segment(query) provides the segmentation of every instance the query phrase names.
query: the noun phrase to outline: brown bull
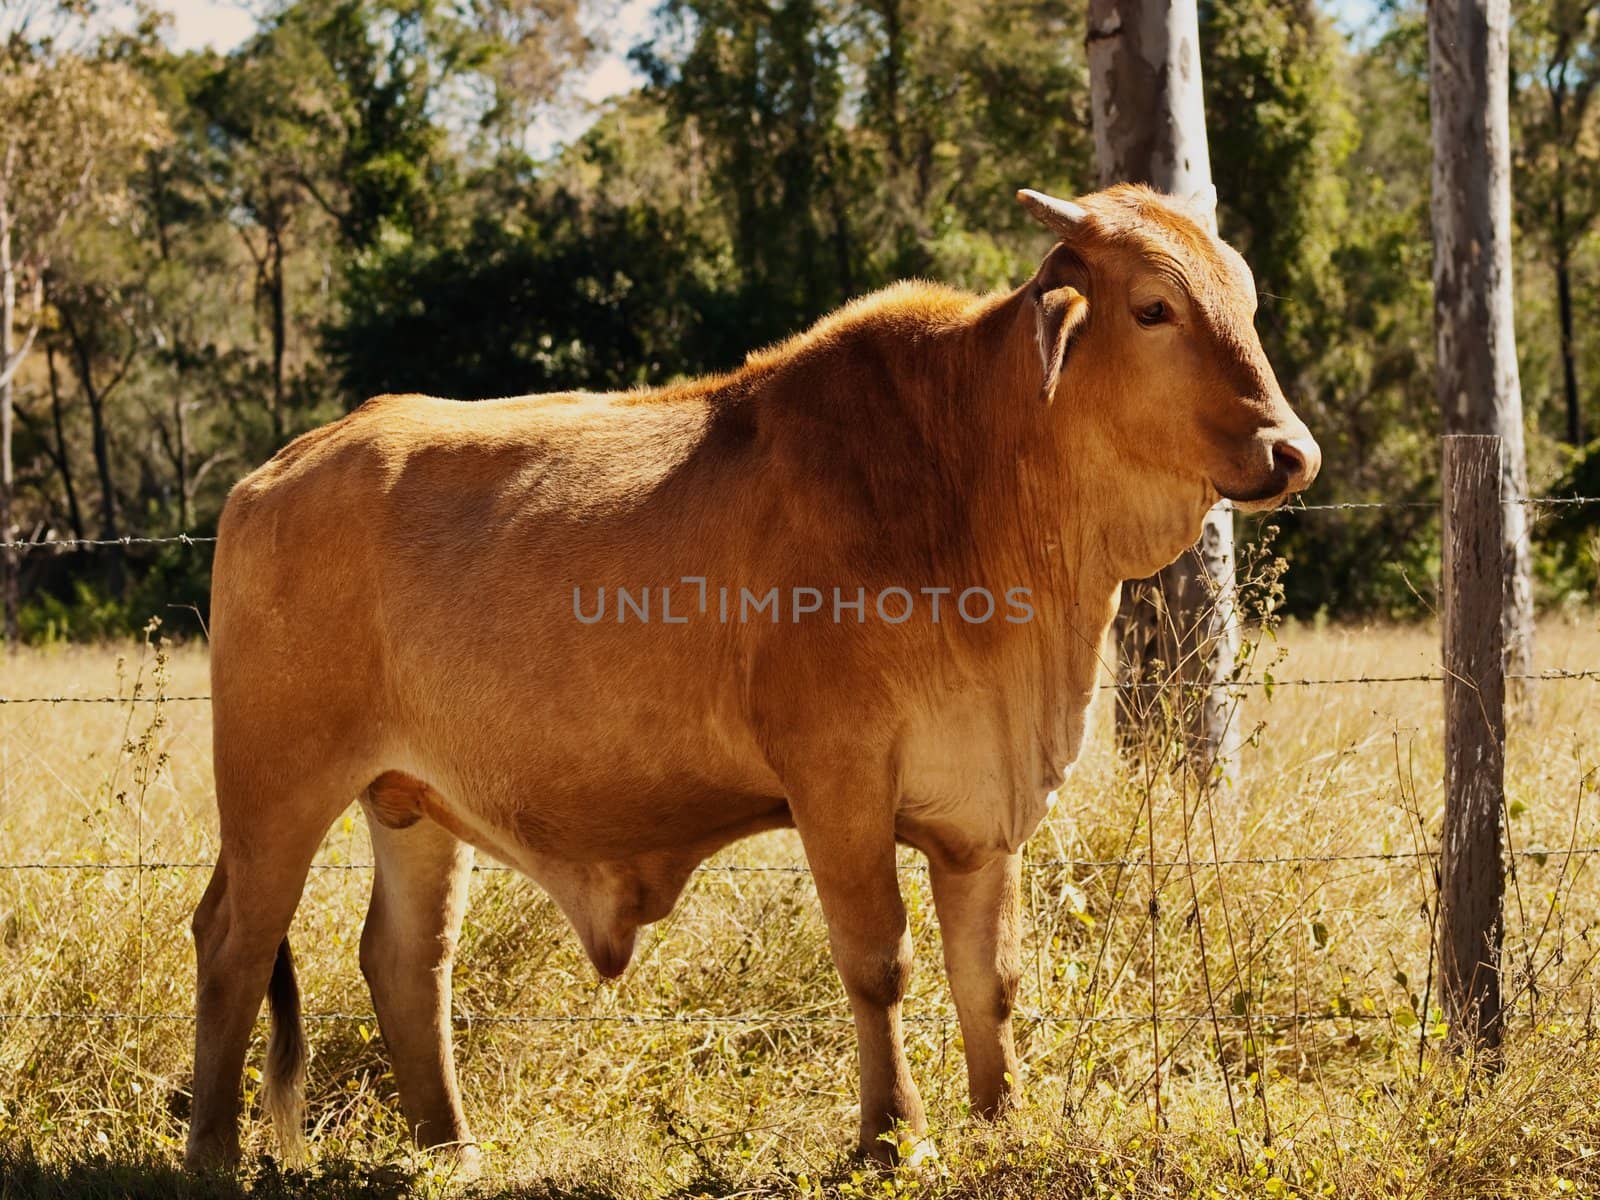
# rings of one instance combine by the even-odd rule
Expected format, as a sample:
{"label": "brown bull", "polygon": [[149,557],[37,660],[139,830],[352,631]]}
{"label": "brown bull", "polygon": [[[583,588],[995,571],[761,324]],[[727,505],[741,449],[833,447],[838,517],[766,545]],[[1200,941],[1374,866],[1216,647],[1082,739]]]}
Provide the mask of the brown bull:
{"label": "brown bull", "polygon": [[860,1043],[862,1150],[890,1154],[879,1136],[900,1122],[920,1133],[925,1113],[902,1047],[901,1011],[912,949],[894,866],[897,840],[926,854],[977,1113],[998,1114],[1018,1096],[1010,1013],[1018,978],[1018,854],[1076,756],[1120,582],[1157,570],[1193,542],[1212,503],[1275,504],[1312,481],[1320,451],[1284,400],[1252,327],[1255,293],[1246,264],[1178,202],[1126,186],[1070,203],[1026,192],[1020,198],[1061,240],[1019,290],[982,297],[905,283],[855,303],[730,374],[647,392],[529,397],[466,404],[414,396],[383,397],[295,442],[233,491],[220,524],[211,629],[220,862],[196,914],[198,1021],[189,1162],[226,1164],[238,1158],[239,1077],[262,994],[272,1002],[266,1105],[288,1147],[299,1145],[305,1052],[287,931],[318,843],[353,796],[363,796],[377,869],[360,953],[407,1117],[419,1142],[474,1156],[451,1062],[450,974],[475,846],[523,870],[561,905],[601,975],[625,969],[639,928],[667,915],[694,867],[723,845],[758,831],[795,826],[811,866]]}

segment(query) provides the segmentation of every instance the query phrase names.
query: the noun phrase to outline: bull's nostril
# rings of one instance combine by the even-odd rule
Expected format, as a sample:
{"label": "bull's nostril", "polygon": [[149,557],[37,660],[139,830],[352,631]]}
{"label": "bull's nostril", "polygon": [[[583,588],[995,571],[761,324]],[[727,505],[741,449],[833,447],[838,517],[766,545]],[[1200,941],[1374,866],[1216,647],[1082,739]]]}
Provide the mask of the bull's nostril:
{"label": "bull's nostril", "polygon": [[1320,467],[1320,451],[1315,442],[1308,439],[1287,439],[1274,444],[1272,451],[1273,463],[1276,470],[1282,473],[1288,490],[1296,491],[1307,487],[1315,477]]}

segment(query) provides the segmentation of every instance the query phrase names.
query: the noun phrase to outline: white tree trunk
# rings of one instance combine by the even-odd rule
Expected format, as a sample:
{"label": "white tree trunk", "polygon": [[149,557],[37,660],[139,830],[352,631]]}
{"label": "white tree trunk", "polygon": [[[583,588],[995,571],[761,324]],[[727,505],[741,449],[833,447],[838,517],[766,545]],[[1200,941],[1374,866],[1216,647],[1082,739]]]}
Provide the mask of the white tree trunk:
{"label": "white tree trunk", "polygon": [[1523,503],[1527,490],[1522,409],[1513,317],[1509,113],[1508,0],[1431,0],[1428,7],[1430,96],[1433,150],[1432,194],[1437,392],[1445,433],[1500,436],[1506,584],[1502,620],[1507,671],[1528,672],[1532,664],[1533,610],[1527,512]]}
{"label": "white tree trunk", "polygon": [[[1140,744],[1161,712],[1164,697],[1183,718],[1195,766],[1231,773],[1239,746],[1238,694],[1228,687],[1238,650],[1239,631],[1235,613],[1234,533],[1231,510],[1220,505],[1208,514],[1200,542],[1157,576],[1125,585],[1118,621],[1118,730],[1124,746]],[[1090,0],[1088,44],[1094,137],[1101,186],[1126,181],[1146,183],[1167,193],[1189,196],[1211,188],[1199,52],[1198,15],[1196,0]],[[1164,678],[1182,686],[1169,689],[1154,686]]]}

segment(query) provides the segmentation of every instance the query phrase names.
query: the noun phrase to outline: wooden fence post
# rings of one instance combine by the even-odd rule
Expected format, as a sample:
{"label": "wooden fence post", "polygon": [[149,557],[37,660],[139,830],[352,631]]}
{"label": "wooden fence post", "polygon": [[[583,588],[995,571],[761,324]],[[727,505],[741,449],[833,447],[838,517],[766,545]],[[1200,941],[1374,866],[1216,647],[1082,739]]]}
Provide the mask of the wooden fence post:
{"label": "wooden fence post", "polygon": [[1502,1032],[1499,964],[1502,941],[1503,876],[1501,818],[1504,801],[1505,679],[1502,613],[1505,587],[1501,502],[1501,439],[1497,436],[1455,435],[1443,437],[1443,647],[1445,743],[1445,805],[1438,919],[1438,953],[1444,1010],[1457,1046],[1499,1047]]}

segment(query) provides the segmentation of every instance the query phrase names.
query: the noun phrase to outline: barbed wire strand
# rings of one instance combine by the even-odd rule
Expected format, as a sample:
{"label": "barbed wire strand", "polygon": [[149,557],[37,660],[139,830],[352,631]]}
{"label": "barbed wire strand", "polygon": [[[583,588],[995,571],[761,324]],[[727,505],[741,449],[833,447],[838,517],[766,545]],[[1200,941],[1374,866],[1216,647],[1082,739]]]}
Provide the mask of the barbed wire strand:
{"label": "barbed wire strand", "polygon": [[[1407,501],[1347,502],[1320,504],[1305,504],[1289,503],[1277,508],[1242,515],[1269,518],[1282,514],[1393,509],[1401,510],[1437,509],[1441,506],[1439,501]],[[1512,502],[1529,507],[1568,507],[1600,504],[1600,497],[1577,496],[1573,497],[1521,497]]]}
{"label": "barbed wire strand", "polygon": [[[605,1025],[636,1026],[703,1025],[810,1025],[851,1026],[853,1019],[849,1014],[779,1013],[717,1014],[480,1014],[458,1012],[451,1015],[456,1025]],[[1264,1024],[1288,1025],[1340,1021],[1387,1021],[1397,1014],[1360,1011],[1323,1011],[1290,1014],[1234,1013],[1194,1013],[1160,1014],[1160,1021],[1178,1023],[1259,1021]],[[193,1013],[163,1011],[139,1013],[115,1010],[62,1010],[37,1012],[0,1012],[0,1024],[84,1021],[194,1023]],[[1039,1024],[1149,1024],[1152,1014],[1065,1014],[1016,1010],[1017,1020]],[[331,1011],[302,1013],[302,1019],[309,1022],[357,1022],[377,1026],[376,1014]],[[901,1018],[906,1024],[945,1024],[954,1016],[908,1013]],[[1553,1019],[1569,1020],[1586,1018],[1586,1013],[1553,1013]],[[257,1023],[269,1020],[262,1014]]]}
{"label": "barbed wire strand", "polygon": [[[139,546],[178,545],[193,547],[216,544],[217,536],[182,532],[174,535],[154,536],[125,536],[113,538],[76,538],[20,539],[0,541],[0,548],[24,552],[47,550],[59,551],[115,547],[128,548]],[[1277,508],[1243,515],[1266,517],[1288,514],[1395,509],[1438,509],[1439,501],[1418,500],[1414,501],[1382,501],[1305,504],[1290,503]],[[1569,507],[1600,504],[1600,497],[1576,496],[1572,497],[1522,497],[1513,502],[1530,507]]]}
{"label": "barbed wire strand", "polygon": [[140,704],[208,702],[213,698],[208,694],[189,695],[109,696],[58,696],[0,697],[0,705],[41,704]]}
{"label": "barbed wire strand", "polygon": [[218,537],[181,533],[169,536],[126,536],[108,539],[81,539],[75,538],[36,540],[18,540],[0,541],[0,548],[23,551],[38,550],[71,550],[89,548],[120,547],[124,548],[149,545],[180,544],[186,546],[195,546],[215,544]]}
{"label": "barbed wire strand", "polygon": [[[1259,689],[1428,682],[1441,684],[1446,677],[1440,672],[1408,674],[1344,676],[1340,677],[1236,680],[1217,685],[1201,682],[1185,682],[1183,686],[1196,688]],[[111,696],[71,696],[67,695],[0,697],[0,705],[47,704],[138,704],[211,702],[211,694],[185,695]],[[1600,680],[1600,669],[1563,669],[1553,668],[1540,671],[1505,673],[1506,680],[1545,682]],[[1167,681],[1152,681],[1129,684],[1105,683],[1097,685],[1097,690],[1108,691],[1129,688],[1136,690],[1160,689],[1175,686]]]}
{"label": "barbed wire strand", "polygon": [[[70,550],[114,547],[123,548],[169,544],[193,547],[216,544],[217,536],[182,532],[172,535],[144,536],[129,535],[113,538],[66,538],[0,540],[0,548],[22,551],[49,550]],[[1269,517],[1284,514],[1395,509],[1438,509],[1440,502],[1432,500],[1378,501],[1313,504],[1289,503],[1276,508],[1243,515]],[[1531,507],[1570,507],[1600,504],[1600,497],[1576,496],[1572,497],[1524,497],[1516,499],[1515,503]]]}
{"label": "barbed wire strand", "polygon": [[[1405,863],[1439,858],[1441,850],[1380,851],[1334,854],[1241,856],[1209,859],[1159,859],[1152,862],[1142,858],[1054,858],[1029,862],[1030,869],[1082,869],[1095,870],[1155,867],[1159,869],[1328,864],[1358,862]],[[0,863],[0,871],[89,872],[198,870],[215,869],[216,860],[120,862],[83,861]],[[708,864],[696,868],[695,874],[811,874],[811,868],[804,863],[786,864]],[[1600,855],[1600,845],[1553,848],[1525,848],[1515,852],[1515,857],[1540,863],[1554,858],[1569,859]],[[309,865],[312,871],[372,871],[372,862],[333,863],[317,862]],[[495,874],[499,873],[520,874],[515,867],[493,864],[474,864],[473,873]],[[902,864],[900,869],[915,872],[927,871],[925,863]]]}

